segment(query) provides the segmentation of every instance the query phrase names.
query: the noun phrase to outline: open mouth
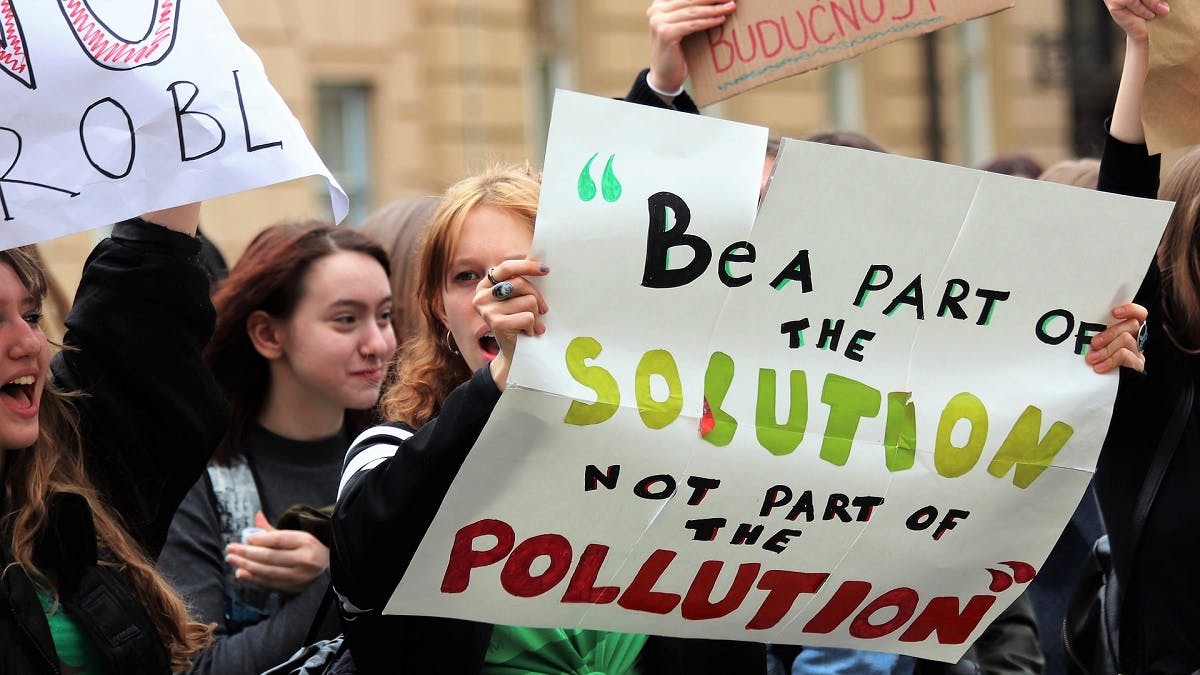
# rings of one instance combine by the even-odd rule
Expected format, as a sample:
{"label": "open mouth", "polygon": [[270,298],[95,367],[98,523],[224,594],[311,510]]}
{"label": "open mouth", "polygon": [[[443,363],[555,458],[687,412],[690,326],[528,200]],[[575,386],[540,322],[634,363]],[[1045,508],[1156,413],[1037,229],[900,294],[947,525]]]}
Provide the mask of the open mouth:
{"label": "open mouth", "polygon": [[495,358],[500,352],[498,341],[490,331],[481,336],[478,341],[481,351],[490,359]]}
{"label": "open mouth", "polygon": [[36,378],[31,375],[15,378],[0,387],[0,396],[9,407],[20,410],[32,408],[35,404],[34,395]]}

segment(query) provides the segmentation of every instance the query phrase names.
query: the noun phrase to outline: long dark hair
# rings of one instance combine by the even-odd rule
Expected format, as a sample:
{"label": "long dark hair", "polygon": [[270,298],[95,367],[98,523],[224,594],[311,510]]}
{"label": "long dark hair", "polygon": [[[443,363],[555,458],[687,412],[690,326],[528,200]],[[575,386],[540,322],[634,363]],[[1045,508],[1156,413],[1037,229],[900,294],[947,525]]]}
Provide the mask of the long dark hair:
{"label": "long dark hair", "polygon": [[[232,407],[230,426],[212,458],[219,462],[227,462],[237,455],[248,423],[260,414],[268,392],[270,375],[267,361],[254,348],[247,331],[247,320],[253,312],[261,310],[278,319],[288,319],[302,297],[304,277],[315,261],[339,251],[361,252],[373,258],[390,274],[388,257],[379,245],[357,231],[315,220],[269,226],[257,235],[213,296],[217,317],[214,334],[205,351],[205,358]],[[346,425],[354,433],[375,421],[375,410],[346,412]]]}
{"label": "long dark hair", "polygon": [[[36,565],[34,550],[47,524],[51,498],[55,494],[68,493],[78,495],[87,502],[93,516],[98,546],[112,556],[112,561],[101,559],[98,564],[117,568],[132,585],[138,601],[146,610],[168,654],[174,671],[183,670],[211,641],[212,627],[192,620],[183,601],[158,573],[144,551],[125,529],[118,513],[111,509],[87,474],[77,411],[72,401],[80,394],[60,392],[52,382],[47,382],[40,399],[39,436],[31,447],[8,454],[2,489],[10,511],[0,517],[0,530],[12,538],[3,544],[11,549],[13,560],[10,566],[19,566],[41,588],[57,593],[45,570]],[[50,286],[44,273],[30,249],[0,250],[0,263],[13,269],[21,283],[40,306]]]}

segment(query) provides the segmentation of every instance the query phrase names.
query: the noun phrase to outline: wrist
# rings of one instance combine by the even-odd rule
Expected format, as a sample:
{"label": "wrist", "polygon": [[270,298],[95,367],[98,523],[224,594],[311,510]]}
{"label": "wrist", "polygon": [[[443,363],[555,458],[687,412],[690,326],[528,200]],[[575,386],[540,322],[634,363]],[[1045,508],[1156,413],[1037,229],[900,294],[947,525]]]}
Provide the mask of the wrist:
{"label": "wrist", "polygon": [[647,75],[646,82],[651,91],[668,102],[669,102],[683,93],[684,89],[682,84],[678,85],[675,89],[665,86],[659,81],[653,69],[651,69]]}

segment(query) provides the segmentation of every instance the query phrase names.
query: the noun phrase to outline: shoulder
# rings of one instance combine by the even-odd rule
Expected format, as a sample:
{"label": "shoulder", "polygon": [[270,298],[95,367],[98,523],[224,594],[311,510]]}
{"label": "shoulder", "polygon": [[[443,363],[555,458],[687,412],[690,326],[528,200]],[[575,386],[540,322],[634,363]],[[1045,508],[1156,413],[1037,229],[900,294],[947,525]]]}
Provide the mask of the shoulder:
{"label": "shoulder", "polygon": [[414,430],[404,423],[390,423],[369,428],[358,435],[351,444],[342,463],[341,477],[338,494],[341,495],[350,479],[360,473],[371,469],[394,456],[400,445],[414,434]]}

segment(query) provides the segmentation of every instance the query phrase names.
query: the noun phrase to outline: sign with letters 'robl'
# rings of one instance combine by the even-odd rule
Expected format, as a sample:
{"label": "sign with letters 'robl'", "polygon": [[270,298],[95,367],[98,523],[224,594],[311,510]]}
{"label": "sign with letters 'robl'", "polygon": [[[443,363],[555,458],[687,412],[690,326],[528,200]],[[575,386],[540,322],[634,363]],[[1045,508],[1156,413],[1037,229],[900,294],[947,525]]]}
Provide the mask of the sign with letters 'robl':
{"label": "sign with letters 'robl'", "polygon": [[693,95],[698,105],[705,106],[767,83],[834,63],[898,40],[930,32],[1012,7],[1016,0],[739,0],[736,11],[720,26],[689,36],[683,43],[693,87]]}
{"label": "sign with letters 'robl'", "polygon": [[560,92],[555,105],[533,253],[552,270],[540,283],[550,308],[545,336],[521,340],[507,389],[387,607],[387,612],[460,617],[505,624],[573,627],[809,645],[839,645],[953,660],[1025,589],[1072,513],[1089,479],[1108,423],[1117,377],[1096,375],[1080,355],[1116,304],[1133,296],[1171,206],[877,153],[787,141],[764,200],[756,215],[766,131],[760,128]]}
{"label": "sign with letters 'robl'", "polygon": [[39,241],[150,211],[310,175],[325,176],[336,218],[340,220],[347,211],[346,197],[314,151],[299,124],[268,81],[258,56],[240,42],[215,0],[0,0],[0,248]]}

